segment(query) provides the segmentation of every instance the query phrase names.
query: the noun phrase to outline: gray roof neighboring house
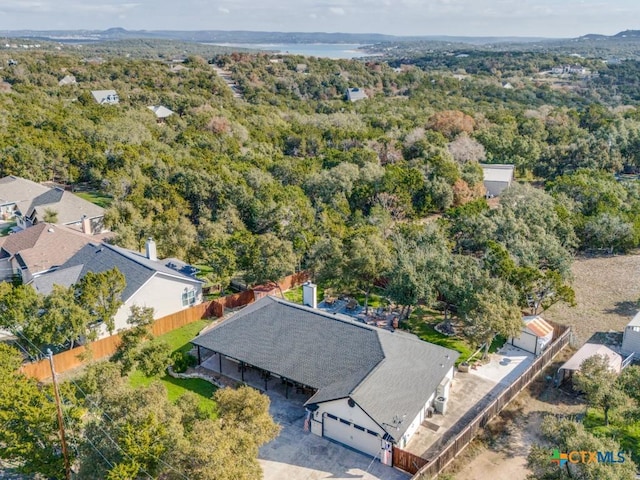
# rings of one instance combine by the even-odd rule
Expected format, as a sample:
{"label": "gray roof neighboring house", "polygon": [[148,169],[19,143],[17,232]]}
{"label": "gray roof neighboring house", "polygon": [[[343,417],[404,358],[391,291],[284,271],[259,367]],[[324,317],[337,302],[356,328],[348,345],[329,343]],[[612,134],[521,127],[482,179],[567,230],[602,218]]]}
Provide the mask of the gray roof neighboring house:
{"label": "gray roof neighboring house", "polygon": [[389,428],[397,414],[403,414],[413,420],[459,357],[458,352],[422,341],[412,335],[380,329],[314,309],[271,297],[264,297],[206,333],[194,339],[192,343],[270,372],[293,381],[315,388],[318,392],[305,403],[311,405],[339,399],[351,398],[383,429],[397,441],[409,426],[410,420],[400,424],[397,428]]}
{"label": "gray roof neighboring house", "polygon": [[75,76],[71,75],[65,75],[58,83],[59,86],[72,85],[77,83],[76,78]]}
{"label": "gray roof neighboring house", "polygon": [[15,203],[19,209],[27,209],[32,200],[39,195],[47,192],[49,188],[33,181],[14,176],[7,176],[0,179],[0,205],[13,204]]}
{"label": "gray roof neighboring house", "polygon": [[115,104],[119,103],[119,98],[117,92],[114,90],[96,90],[91,92],[92,95],[95,101],[100,104]]}
{"label": "gray roof neighboring house", "polygon": [[361,100],[367,99],[368,97],[366,93],[363,89],[356,87],[352,87],[354,88],[348,88],[346,94],[349,101],[353,102]]}
{"label": "gray roof neighboring house", "polygon": [[183,274],[166,266],[166,261],[160,260],[156,261],[148,259],[144,255],[116,246],[103,243],[101,244],[88,244],[80,250],[54,272],[43,275],[34,279],[33,284],[37,291],[44,294],[50,293],[54,282],[68,287],[77,282],[89,272],[98,273],[116,268],[126,277],[126,287],[122,294],[123,302],[130,298],[150,279],[157,273],[159,273],[195,283],[203,283],[199,280]]}
{"label": "gray roof neighboring house", "polygon": [[46,210],[54,211],[57,215],[57,220],[53,223],[68,224],[80,222],[83,217],[90,218],[98,218],[104,216],[104,209],[73,194],[58,187],[55,187],[36,197],[32,201],[29,207],[25,213],[27,218],[43,221]]}
{"label": "gray roof neighboring house", "polygon": [[159,119],[164,119],[174,114],[174,112],[168,108],[161,105],[157,105],[159,106],[148,106],[147,108],[151,110],[156,116]]}
{"label": "gray roof neighboring house", "polygon": [[509,187],[514,180],[514,173],[515,167],[511,164],[480,164],[483,170],[483,174],[484,178],[483,182],[487,192],[487,196],[492,197],[499,196],[502,192],[504,190]]}

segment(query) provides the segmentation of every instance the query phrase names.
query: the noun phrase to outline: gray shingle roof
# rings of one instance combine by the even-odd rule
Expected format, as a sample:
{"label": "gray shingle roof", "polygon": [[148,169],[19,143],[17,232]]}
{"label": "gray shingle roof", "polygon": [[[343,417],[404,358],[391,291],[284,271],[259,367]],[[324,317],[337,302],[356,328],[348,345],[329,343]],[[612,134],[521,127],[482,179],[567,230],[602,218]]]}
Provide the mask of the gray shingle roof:
{"label": "gray shingle roof", "polygon": [[31,284],[36,291],[41,294],[46,295],[50,294],[53,290],[54,285],[59,285],[68,287],[78,282],[82,269],[83,265],[77,265],[77,266],[61,269],[36,277],[31,283]]}
{"label": "gray shingle roof", "polygon": [[[272,297],[264,297],[203,335],[194,339],[192,343],[297,382],[316,388],[317,392],[306,404],[315,404],[350,396],[375,421],[395,439],[399,439],[458,358],[458,352],[422,341],[412,335],[380,329]],[[396,415],[406,415],[407,421],[400,424],[398,430],[389,427]]]}
{"label": "gray shingle roof", "polygon": [[[52,285],[47,276],[57,274],[58,284],[69,286],[82,278],[89,272],[98,273],[116,268],[125,276],[126,286],[122,294],[122,300],[125,301],[132,297],[134,293],[158,272],[195,283],[203,283],[199,280],[182,274],[165,266],[162,261],[152,261],[142,255],[123,248],[103,243],[104,244],[88,244],[80,250],[66,262],[55,272],[43,275],[34,280],[34,287],[40,289],[41,293],[48,294],[51,290],[46,291],[47,285]],[[62,271],[81,266],[79,274],[75,278],[71,275],[64,275]],[[66,283],[60,283],[63,279]]]}
{"label": "gray shingle roof", "polygon": [[73,194],[58,188],[53,188],[33,199],[27,211],[26,215],[31,217],[35,210],[40,221],[42,221],[46,210],[51,209],[57,213],[57,223],[64,224],[75,223],[81,221],[83,216],[90,218],[102,217],[104,214],[104,209]]}
{"label": "gray shingle roof", "polygon": [[12,176],[7,176],[0,179],[0,204],[15,203],[19,206],[17,207],[26,209],[30,203],[32,199],[41,194],[47,192],[49,188],[32,181],[18,177]]}

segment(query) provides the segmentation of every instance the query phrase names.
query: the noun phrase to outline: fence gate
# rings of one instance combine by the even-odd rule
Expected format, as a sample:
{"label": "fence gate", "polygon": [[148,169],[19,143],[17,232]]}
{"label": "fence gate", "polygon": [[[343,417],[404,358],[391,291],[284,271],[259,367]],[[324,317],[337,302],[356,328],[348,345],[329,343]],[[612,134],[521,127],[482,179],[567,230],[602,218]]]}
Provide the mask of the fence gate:
{"label": "fence gate", "polygon": [[422,467],[428,463],[428,461],[418,456],[406,451],[400,449],[394,446],[393,449],[393,467],[396,467],[411,474],[416,474]]}

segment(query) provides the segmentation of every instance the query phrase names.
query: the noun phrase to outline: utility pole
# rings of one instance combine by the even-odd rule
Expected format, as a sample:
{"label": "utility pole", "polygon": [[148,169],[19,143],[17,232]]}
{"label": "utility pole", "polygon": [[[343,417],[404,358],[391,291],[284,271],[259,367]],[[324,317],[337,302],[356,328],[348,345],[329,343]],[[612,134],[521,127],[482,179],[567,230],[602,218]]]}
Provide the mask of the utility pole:
{"label": "utility pole", "polygon": [[71,469],[68,454],[63,419],[62,410],[56,375],[54,367],[53,356],[51,350],[47,350],[51,371],[57,410],[57,415],[59,427],[62,451],[64,459],[65,469],[65,476],[66,480],[71,480]]}

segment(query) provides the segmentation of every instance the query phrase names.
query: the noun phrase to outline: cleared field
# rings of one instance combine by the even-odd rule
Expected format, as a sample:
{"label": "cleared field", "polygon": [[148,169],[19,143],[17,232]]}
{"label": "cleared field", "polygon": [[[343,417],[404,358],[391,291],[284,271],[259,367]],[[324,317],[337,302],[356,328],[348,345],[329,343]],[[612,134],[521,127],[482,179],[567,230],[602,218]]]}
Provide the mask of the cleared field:
{"label": "cleared field", "polygon": [[574,276],[573,286],[576,293],[576,308],[563,305],[554,305],[544,313],[545,317],[558,323],[571,326],[575,336],[576,346],[582,345],[595,332],[622,331],[631,318],[638,310],[638,299],[640,299],[640,254],[633,255],[598,257],[583,257],[576,260],[572,268]]}

